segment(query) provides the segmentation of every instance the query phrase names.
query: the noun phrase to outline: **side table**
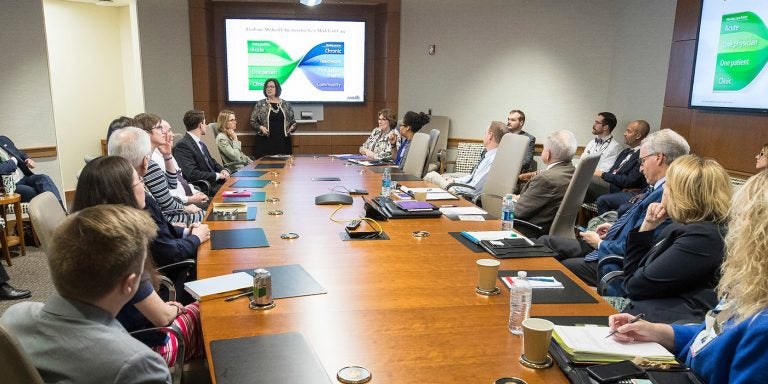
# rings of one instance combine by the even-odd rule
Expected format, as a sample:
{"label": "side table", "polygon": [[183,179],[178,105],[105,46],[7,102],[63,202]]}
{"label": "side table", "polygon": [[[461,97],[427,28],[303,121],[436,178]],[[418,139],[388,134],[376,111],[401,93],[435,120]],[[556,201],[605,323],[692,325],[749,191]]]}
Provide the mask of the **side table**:
{"label": "side table", "polygon": [[9,236],[9,230],[8,225],[6,225],[4,234],[2,234],[5,239],[2,245],[3,247],[3,253],[7,263],[10,267],[12,264],[10,256],[9,248],[13,246],[20,245],[21,255],[26,255],[23,230],[23,225],[21,203],[21,196],[17,192],[10,195],[0,194],[0,213],[7,224],[8,222],[6,215],[6,206],[13,204],[14,208],[16,228],[16,236]]}

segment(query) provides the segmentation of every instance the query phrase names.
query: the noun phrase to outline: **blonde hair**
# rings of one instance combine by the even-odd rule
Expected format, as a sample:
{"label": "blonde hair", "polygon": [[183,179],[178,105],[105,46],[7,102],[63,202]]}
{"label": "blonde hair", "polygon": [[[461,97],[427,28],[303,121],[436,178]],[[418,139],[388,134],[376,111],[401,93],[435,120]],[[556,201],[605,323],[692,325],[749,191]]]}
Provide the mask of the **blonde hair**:
{"label": "blonde hair", "polygon": [[217,121],[217,130],[222,133],[226,133],[227,132],[226,127],[227,121],[229,117],[229,115],[235,115],[234,111],[228,110],[223,110],[218,114]]}
{"label": "blonde hair", "polygon": [[677,222],[684,223],[707,221],[726,223],[732,193],[732,189],[729,176],[723,167],[715,160],[694,155],[685,155],[672,162],[666,174],[666,185],[668,196],[665,208],[671,219]]}
{"label": "blonde hair", "polygon": [[768,307],[768,281],[765,277],[768,273],[768,204],[768,173],[760,172],[749,179],[735,194],[730,212],[730,225],[725,239],[726,249],[726,256],[723,264],[721,278],[717,289],[719,295],[723,296],[727,294],[729,299],[733,301],[733,317],[737,322],[745,319]]}

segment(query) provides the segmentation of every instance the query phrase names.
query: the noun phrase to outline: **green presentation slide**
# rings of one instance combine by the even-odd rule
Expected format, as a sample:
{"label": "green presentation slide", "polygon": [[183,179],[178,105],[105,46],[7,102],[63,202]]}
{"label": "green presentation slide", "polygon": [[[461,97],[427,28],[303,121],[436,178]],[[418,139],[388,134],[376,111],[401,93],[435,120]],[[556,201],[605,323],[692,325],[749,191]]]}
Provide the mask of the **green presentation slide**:
{"label": "green presentation slide", "polygon": [[754,13],[748,12],[725,14],[722,19],[713,86],[713,91],[738,91],[750,84],[762,70],[768,60],[768,30],[762,19]]}

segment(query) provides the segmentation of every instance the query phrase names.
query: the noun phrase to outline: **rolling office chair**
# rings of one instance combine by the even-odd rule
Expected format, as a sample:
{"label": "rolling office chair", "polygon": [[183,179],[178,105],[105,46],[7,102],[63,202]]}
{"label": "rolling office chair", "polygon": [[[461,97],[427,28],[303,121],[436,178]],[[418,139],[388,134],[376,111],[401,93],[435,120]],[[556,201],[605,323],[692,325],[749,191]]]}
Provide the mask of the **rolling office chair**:
{"label": "rolling office chair", "polygon": [[426,133],[416,132],[413,137],[408,150],[403,167],[403,172],[419,178],[423,177],[424,166],[428,156],[430,136]]}
{"label": "rolling office chair", "polygon": [[432,162],[432,159],[437,157],[436,150],[440,135],[440,130],[436,129],[432,129],[429,133],[430,138],[429,140],[428,147],[429,151],[425,162],[423,171],[422,172],[422,176],[426,175],[429,171],[434,171],[438,168],[438,164],[436,162]]}

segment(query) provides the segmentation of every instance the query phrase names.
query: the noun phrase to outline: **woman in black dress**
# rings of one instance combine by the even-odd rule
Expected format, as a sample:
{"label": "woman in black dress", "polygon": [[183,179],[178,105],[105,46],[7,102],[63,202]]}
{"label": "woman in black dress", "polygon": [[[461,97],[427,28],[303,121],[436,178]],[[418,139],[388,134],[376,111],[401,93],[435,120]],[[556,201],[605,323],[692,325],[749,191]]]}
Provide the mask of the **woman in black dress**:
{"label": "woman in black dress", "polygon": [[257,132],[254,160],[265,156],[279,154],[292,154],[292,149],[290,135],[296,130],[296,123],[292,107],[287,101],[280,99],[281,87],[277,79],[272,78],[265,81],[263,88],[265,99],[258,101],[255,106],[250,118],[251,127]]}

